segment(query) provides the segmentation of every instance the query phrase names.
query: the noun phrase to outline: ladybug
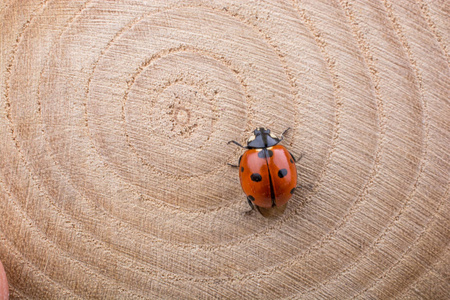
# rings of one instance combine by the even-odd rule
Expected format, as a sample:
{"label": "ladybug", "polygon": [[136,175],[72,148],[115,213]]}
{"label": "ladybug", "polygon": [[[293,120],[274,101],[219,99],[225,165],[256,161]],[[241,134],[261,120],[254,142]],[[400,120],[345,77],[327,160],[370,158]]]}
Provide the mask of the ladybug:
{"label": "ladybug", "polygon": [[239,169],[239,176],[241,185],[244,192],[247,196],[247,200],[252,210],[262,208],[280,207],[285,205],[292,196],[296,189],[297,185],[297,169],[295,164],[298,160],[283,146],[278,144],[283,140],[283,136],[290,128],[286,129],[278,138],[267,129],[261,127],[254,130],[252,135],[247,139],[247,146],[243,146],[234,140],[228,142],[228,144],[233,143],[242,148],[248,149],[239,159],[238,165],[228,164]]}

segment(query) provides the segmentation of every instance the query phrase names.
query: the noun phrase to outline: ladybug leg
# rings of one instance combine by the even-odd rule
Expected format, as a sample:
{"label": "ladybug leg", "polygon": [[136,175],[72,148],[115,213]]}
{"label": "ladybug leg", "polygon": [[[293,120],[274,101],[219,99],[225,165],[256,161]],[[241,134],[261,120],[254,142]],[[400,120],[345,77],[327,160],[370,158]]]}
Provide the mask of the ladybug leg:
{"label": "ladybug leg", "polygon": [[311,184],[303,185],[305,184],[300,184],[295,187],[298,189],[305,189],[311,192],[313,189],[313,185]]}
{"label": "ladybug leg", "polygon": [[242,155],[239,157],[238,164],[236,165],[228,163],[226,164],[232,167],[237,168],[239,167],[241,161]]}
{"label": "ladybug leg", "polygon": [[233,140],[230,141],[226,143],[228,144],[233,143],[242,148],[247,149],[249,148],[245,146],[243,146],[239,143]]}
{"label": "ladybug leg", "polygon": [[251,208],[250,210],[245,212],[245,214],[252,214],[254,212],[255,208],[254,204],[253,204],[249,198],[247,196],[247,201],[249,205]]}
{"label": "ladybug leg", "polygon": [[289,153],[295,162],[296,162],[300,161],[303,156],[303,153],[296,159],[290,151]]}

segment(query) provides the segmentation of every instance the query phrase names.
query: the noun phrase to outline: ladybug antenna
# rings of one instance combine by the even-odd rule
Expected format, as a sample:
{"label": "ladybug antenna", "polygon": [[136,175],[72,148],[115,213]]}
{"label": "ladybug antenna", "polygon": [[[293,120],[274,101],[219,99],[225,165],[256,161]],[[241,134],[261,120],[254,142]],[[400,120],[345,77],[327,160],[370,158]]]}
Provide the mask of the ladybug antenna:
{"label": "ladybug antenna", "polygon": [[280,136],[279,141],[280,139],[280,143],[283,139],[284,137],[284,133],[285,134],[292,128],[289,127],[285,130],[284,130]]}
{"label": "ladybug antenna", "polygon": [[243,146],[239,143],[233,140],[230,141],[226,143],[229,145],[231,143],[233,143],[238,146],[245,149],[249,149],[248,148],[247,146]]}

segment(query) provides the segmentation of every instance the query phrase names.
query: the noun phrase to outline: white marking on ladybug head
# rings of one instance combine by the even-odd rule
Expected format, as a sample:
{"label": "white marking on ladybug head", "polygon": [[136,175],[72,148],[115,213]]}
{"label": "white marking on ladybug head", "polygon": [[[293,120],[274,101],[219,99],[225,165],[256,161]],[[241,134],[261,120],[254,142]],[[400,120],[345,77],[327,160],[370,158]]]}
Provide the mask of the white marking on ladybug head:
{"label": "white marking on ladybug head", "polygon": [[249,143],[254,140],[255,140],[256,137],[253,133],[248,139],[247,143],[248,142]]}

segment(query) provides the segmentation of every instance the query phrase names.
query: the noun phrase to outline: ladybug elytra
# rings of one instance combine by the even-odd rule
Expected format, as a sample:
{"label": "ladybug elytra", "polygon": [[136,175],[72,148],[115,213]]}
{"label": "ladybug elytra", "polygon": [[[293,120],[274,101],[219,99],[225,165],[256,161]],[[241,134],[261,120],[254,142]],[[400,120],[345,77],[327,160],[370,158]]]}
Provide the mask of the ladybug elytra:
{"label": "ladybug elytra", "polygon": [[240,183],[244,192],[247,196],[247,200],[252,210],[256,207],[263,208],[279,207],[285,205],[291,197],[297,186],[297,169],[295,164],[297,160],[294,157],[285,147],[278,144],[283,140],[283,136],[290,128],[286,129],[278,138],[267,129],[261,127],[255,129],[247,141],[247,146],[243,146],[234,140],[227,143],[233,143],[247,150],[239,159],[238,165],[229,165],[239,168]]}

